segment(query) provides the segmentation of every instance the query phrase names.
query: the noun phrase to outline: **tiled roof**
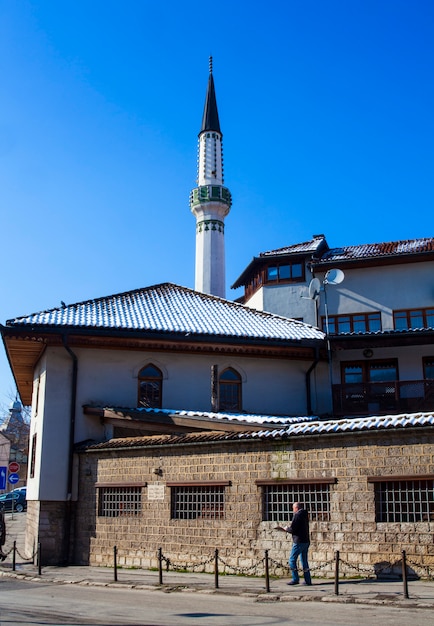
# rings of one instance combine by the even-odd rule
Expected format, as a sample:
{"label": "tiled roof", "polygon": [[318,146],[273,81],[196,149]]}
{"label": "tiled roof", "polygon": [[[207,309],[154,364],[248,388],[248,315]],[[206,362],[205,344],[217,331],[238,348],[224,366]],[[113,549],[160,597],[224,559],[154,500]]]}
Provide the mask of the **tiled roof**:
{"label": "tiled roof", "polygon": [[234,289],[247,285],[259,268],[266,263],[266,259],[282,257],[293,254],[310,254],[312,263],[318,268],[325,264],[361,261],[392,258],[396,258],[420,254],[434,253],[434,238],[426,238],[393,242],[356,245],[330,249],[323,235],[314,235],[312,240],[269,251],[263,252],[253,259],[231,287]]}
{"label": "tiled roof", "polygon": [[293,254],[312,253],[317,251],[322,245],[326,245],[324,235],[314,235],[312,240],[288,246],[281,248],[268,251],[260,253],[259,258],[263,257]]}
{"label": "tiled roof", "polygon": [[393,242],[366,244],[350,246],[346,246],[341,248],[333,248],[326,251],[321,257],[318,262],[319,264],[324,263],[354,260],[361,259],[371,259],[381,257],[396,257],[430,252],[434,252],[434,238],[421,238],[423,239],[407,240]]}
{"label": "tiled roof", "polygon": [[316,257],[320,255],[323,250],[327,250],[328,246],[323,234],[319,235],[314,235],[312,240],[306,242],[300,243],[285,247],[260,253],[258,257],[254,257],[246,268],[233,284],[231,288],[235,289],[248,283],[255,272],[266,263],[268,258],[278,257],[282,257],[290,255],[299,255],[304,254],[308,256]]}
{"label": "tiled roof", "polygon": [[166,409],[159,409],[141,407],[137,408],[115,407],[92,407],[99,408],[121,414],[134,414],[146,420],[146,415],[163,415],[190,418],[201,418],[214,420],[220,422],[230,421],[245,422],[251,424],[273,424],[286,425],[290,424],[311,421],[319,418],[308,416],[303,416],[299,417],[289,416],[283,416],[263,415],[243,413],[232,413],[204,411]]}
{"label": "tiled roof", "polygon": [[415,328],[392,329],[388,329],[373,331],[357,331],[340,332],[331,336],[331,341],[339,341],[339,339],[344,339],[348,337],[360,337],[365,339],[369,338],[373,339],[381,337],[399,337],[402,335],[425,335],[432,332],[434,328],[430,326]]}
{"label": "tiled roof", "polygon": [[313,327],[304,323],[251,309],[240,304],[205,294],[169,283],[164,283],[159,285],[60,307],[8,320],[5,327],[21,327],[56,328],[109,329],[113,331],[129,331],[188,334],[289,341],[322,340],[325,334]]}
{"label": "tiled roof", "polygon": [[423,413],[377,416],[324,420],[305,418],[300,418],[300,422],[287,424],[281,428],[242,433],[217,431],[212,431],[174,435],[154,435],[139,437],[120,438],[98,443],[90,443],[84,447],[88,450],[98,450],[145,447],[191,443],[236,440],[276,440],[293,437],[313,435],[322,435],[402,429],[434,426],[434,412]]}

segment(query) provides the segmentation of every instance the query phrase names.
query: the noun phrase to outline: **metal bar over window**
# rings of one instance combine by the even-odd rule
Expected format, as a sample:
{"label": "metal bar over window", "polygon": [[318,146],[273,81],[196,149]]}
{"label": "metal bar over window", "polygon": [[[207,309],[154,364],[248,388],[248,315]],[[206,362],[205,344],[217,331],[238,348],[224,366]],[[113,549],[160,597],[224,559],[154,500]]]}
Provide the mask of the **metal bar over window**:
{"label": "metal bar over window", "polygon": [[335,479],[325,482],[317,483],[309,483],[269,484],[265,481],[262,482],[263,494],[263,521],[277,521],[287,520],[292,512],[292,504],[299,501],[309,513],[311,521],[330,521],[330,483],[335,482]]}

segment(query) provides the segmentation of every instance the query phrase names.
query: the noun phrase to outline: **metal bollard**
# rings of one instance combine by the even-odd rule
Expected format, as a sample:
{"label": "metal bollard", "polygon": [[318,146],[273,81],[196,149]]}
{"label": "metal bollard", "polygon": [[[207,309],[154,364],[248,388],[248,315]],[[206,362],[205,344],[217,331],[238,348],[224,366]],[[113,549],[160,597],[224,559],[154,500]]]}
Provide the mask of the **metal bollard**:
{"label": "metal bollard", "polygon": [[12,570],[15,571],[16,569],[16,541],[14,541],[13,544],[12,562]]}
{"label": "metal bollard", "polygon": [[114,580],[116,583],[118,579],[117,572],[117,546],[114,546],[113,553],[114,551]]}
{"label": "metal bollard", "polygon": [[270,588],[269,569],[268,550],[265,550],[265,571],[266,591],[269,592],[270,592]]}
{"label": "metal bollard", "polygon": [[38,575],[41,575],[41,544],[42,543],[38,542],[38,554],[37,558],[38,564]]}
{"label": "metal bollard", "polygon": [[336,551],[335,556],[335,583],[334,587],[335,591],[335,595],[339,595],[339,551]]}
{"label": "metal bollard", "polygon": [[218,575],[219,577],[218,566],[218,549],[215,549],[214,565],[215,583],[215,587],[216,589],[219,588],[219,580]]}
{"label": "metal bollard", "polygon": [[407,600],[409,598],[408,589],[407,569],[406,560],[406,554],[405,550],[402,550],[402,576],[403,582],[404,596]]}
{"label": "metal bollard", "polygon": [[162,585],[163,583],[162,563],[162,549],[161,546],[158,550],[158,554],[159,572],[159,584]]}

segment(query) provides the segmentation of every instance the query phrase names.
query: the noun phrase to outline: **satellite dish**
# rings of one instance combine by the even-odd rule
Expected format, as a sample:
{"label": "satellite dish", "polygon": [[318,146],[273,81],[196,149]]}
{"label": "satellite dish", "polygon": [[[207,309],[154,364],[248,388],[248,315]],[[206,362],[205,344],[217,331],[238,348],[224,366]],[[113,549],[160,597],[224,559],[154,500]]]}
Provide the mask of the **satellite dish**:
{"label": "satellite dish", "polygon": [[327,284],[336,285],[341,283],[344,279],[344,273],[342,270],[338,269],[331,269],[327,271],[324,279],[324,283]]}
{"label": "satellite dish", "polygon": [[321,283],[319,279],[317,278],[313,278],[310,283],[308,288],[309,298],[315,300],[317,299],[320,293]]}

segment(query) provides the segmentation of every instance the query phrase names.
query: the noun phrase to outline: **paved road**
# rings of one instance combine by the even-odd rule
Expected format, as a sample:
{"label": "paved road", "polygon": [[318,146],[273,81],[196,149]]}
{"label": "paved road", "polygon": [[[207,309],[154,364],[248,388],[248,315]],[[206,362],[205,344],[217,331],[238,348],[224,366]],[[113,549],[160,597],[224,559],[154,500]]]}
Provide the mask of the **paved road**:
{"label": "paved road", "polygon": [[8,538],[6,548],[9,553],[6,561],[0,564],[0,626],[19,625],[32,626],[36,624],[64,626],[84,625],[137,626],[197,626],[279,626],[284,624],[298,626],[351,626],[362,623],[366,626],[409,626],[422,626],[434,624],[434,581],[410,581],[410,599],[404,598],[402,581],[381,582],[374,580],[341,580],[339,595],[335,595],[333,579],[315,579],[312,587],[288,587],[285,579],[272,579],[270,593],[266,593],[264,579],[235,576],[221,576],[219,589],[214,589],[214,575],[196,573],[164,572],[164,585],[159,584],[157,571],[120,569],[115,583],[112,568],[80,566],[62,567],[43,567],[40,576],[36,566],[27,558],[17,557],[16,572],[12,568],[12,545],[15,540],[19,551],[23,551],[23,536],[26,514],[7,514]]}
{"label": "paved road", "polygon": [[34,626],[38,624],[62,626],[90,626],[103,624],[113,626],[214,626],[319,626],[343,626],[376,625],[381,622],[381,626],[421,626],[433,624],[433,609],[423,609],[375,605],[344,604],[337,602],[290,602],[258,601],[257,597],[241,596],[228,596],[224,594],[199,592],[169,593],[159,590],[126,589],[37,582],[1,577],[0,582],[0,626],[20,625],[25,626]]}

